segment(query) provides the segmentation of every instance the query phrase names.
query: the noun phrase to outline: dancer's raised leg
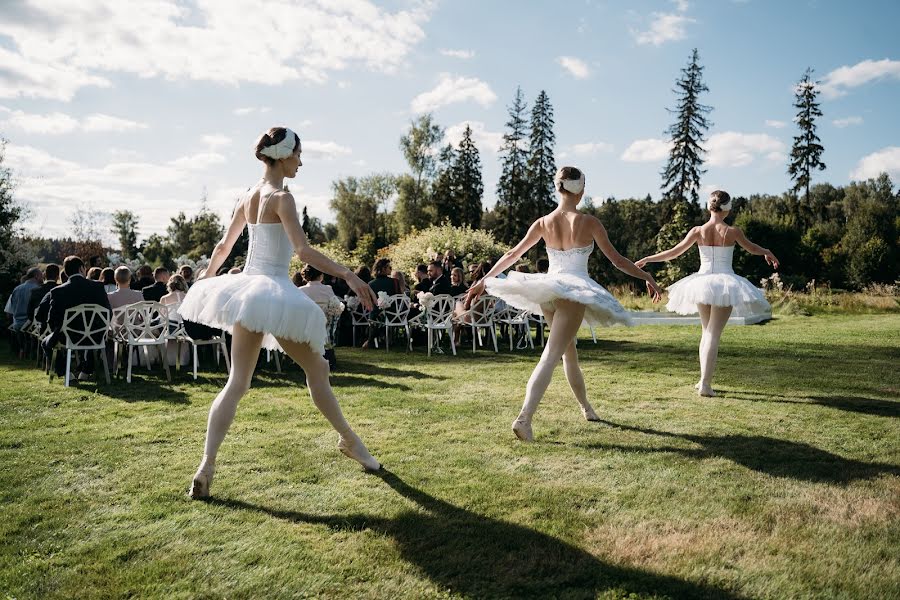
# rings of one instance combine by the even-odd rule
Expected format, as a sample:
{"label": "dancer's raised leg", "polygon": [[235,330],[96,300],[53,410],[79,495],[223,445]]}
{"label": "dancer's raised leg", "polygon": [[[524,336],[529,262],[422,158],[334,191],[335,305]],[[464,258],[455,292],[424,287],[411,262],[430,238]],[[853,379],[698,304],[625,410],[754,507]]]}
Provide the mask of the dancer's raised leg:
{"label": "dancer's raised leg", "polygon": [[329,377],[329,364],[323,357],[311,349],[308,344],[279,339],[279,343],[288,355],[303,368],[312,400],[318,409],[340,435],[338,446],[341,452],[357,461],[369,470],[379,470],[382,466],[368,451],[363,443],[345,419],[330,384]]}
{"label": "dancer's raised leg", "polygon": [[[704,305],[698,305],[706,308],[708,312],[708,319],[701,342],[700,351],[701,380],[699,384],[698,393],[702,396],[715,396],[711,383],[717,360],[720,337],[730,317],[732,310],[731,306],[724,307]],[[701,310],[701,319],[703,313]]]}
{"label": "dancer's raised leg", "polygon": [[[573,338],[563,355],[563,363],[565,376],[574,395],[579,404],[584,418],[589,421],[598,421],[600,420],[594,411],[587,398],[586,387],[582,371],[581,371],[577,353],[577,346]],[[544,310],[545,320],[552,326],[554,311],[550,310]]]}
{"label": "dancer's raised leg", "polygon": [[218,450],[235,416],[238,402],[249,389],[252,377],[259,355],[263,334],[247,330],[239,324],[234,324],[231,351],[231,369],[227,383],[215,399],[211,407],[208,420],[208,426],[203,459],[193,480],[190,492],[192,498],[203,498],[208,496],[215,469],[215,461]]}
{"label": "dancer's raised leg", "polygon": [[531,441],[533,437],[531,426],[532,417],[551,380],[554,369],[562,358],[570,344],[573,344],[578,330],[583,320],[585,305],[566,300],[558,300],[550,329],[547,343],[526,387],[525,401],[518,417],[513,423],[513,432],[524,441]]}

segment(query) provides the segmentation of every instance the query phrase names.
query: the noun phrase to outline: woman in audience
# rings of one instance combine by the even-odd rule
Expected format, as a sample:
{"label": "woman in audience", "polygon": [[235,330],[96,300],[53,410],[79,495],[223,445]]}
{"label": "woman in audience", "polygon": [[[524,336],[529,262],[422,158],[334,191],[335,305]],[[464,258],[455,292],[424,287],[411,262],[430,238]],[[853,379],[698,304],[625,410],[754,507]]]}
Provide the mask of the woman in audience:
{"label": "woman in audience", "polygon": [[116,291],[117,287],[116,282],[114,276],[114,271],[111,267],[107,267],[101,270],[100,279],[101,283],[103,283],[106,293],[109,294]]}
{"label": "woman in audience", "polygon": [[95,281],[100,281],[100,278],[102,270],[100,267],[91,267],[87,273],[87,279]]}
{"label": "woman in audience", "polygon": [[469,289],[464,280],[463,269],[454,266],[450,272],[450,283],[451,281],[450,295],[457,296],[466,292]]}
{"label": "woman in audience", "polygon": [[[160,303],[168,307],[169,325],[170,333],[174,333],[182,322],[178,309],[183,301],[188,290],[187,282],[181,274],[171,275],[166,285],[168,293],[162,296]],[[166,353],[170,365],[175,365],[178,343],[174,340],[168,340]],[[182,344],[179,359],[180,364],[187,364],[189,357],[189,344]]]}
{"label": "woman in audience", "polygon": [[397,282],[398,293],[409,295],[409,288],[406,281],[405,277],[401,271],[395,270],[391,273],[391,277]]}

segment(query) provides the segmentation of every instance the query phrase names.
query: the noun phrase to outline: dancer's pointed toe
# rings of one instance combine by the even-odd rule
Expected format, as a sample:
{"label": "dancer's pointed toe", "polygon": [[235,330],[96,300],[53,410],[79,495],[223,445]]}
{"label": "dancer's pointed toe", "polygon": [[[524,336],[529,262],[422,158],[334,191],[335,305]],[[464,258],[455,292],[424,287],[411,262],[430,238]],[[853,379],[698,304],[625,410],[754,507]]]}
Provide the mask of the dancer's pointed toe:
{"label": "dancer's pointed toe", "polygon": [[199,471],[194,475],[188,495],[195,500],[205,499],[210,497],[210,489],[213,476],[213,472]]}
{"label": "dancer's pointed toe", "polygon": [[697,389],[699,397],[716,397],[717,395],[713,388],[709,386],[698,385]]}
{"label": "dancer's pointed toe", "polygon": [[518,417],[512,424],[512,430],[518,439],[525,442],[533,442],[533,433],[530,421]]}
{"label": "dancer's pointed toe", "polygon": [[586,421],[591,422],[599,422],[600,420],[599,416],[595,412],[593,408],[589,406],[581,406],[581,410],[582,414]]}
{"label": "dancer's pointed toe", "polygon": [[368,471],[378,471],[382,469],[382,465],[371,455],[359,437],[354,434],[341,435],[338,444],[338,448],[343,454],[359,463]]}

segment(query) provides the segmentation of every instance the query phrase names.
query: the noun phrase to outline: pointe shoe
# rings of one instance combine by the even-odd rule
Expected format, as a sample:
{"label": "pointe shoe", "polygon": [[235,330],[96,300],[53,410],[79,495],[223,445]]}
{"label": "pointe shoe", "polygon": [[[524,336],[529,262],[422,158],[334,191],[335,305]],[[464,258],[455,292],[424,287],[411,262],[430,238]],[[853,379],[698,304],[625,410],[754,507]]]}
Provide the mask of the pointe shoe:
{"label": "pointe shoe", "polygon": [[206,471],[198,470],[193,479],[189,494],[191,498],[196,500],[209,498],[210,494],[210,488],[214,473]]}
{"label": "pointe shoe", "polygon": [[533,433],[530,421],[518,418],[512,422],[512,430],[519,440],[526,442],[533,442]]}
{"label": "pointe shoe", "polygon": [[368,471],[378,471],[383,467],[368,451],[362,441],[354,434],[348,434],[346,437],[342,434],[339,439],[338,448],[344,455],[358,462]]}
{"label": "pointe shoe", "polygon": [[704,386],[699,384],[696,387],[699,396],[704,397],[716,397],[716,394],[712,387],[708,386]]}
{"label": "pointe shoe", "polygon": [[586,421],[591,422],[596,422],[601,421],[599,417],[595,412],[592,407],[588,406],[581,406],[581,410],[582,414]]}

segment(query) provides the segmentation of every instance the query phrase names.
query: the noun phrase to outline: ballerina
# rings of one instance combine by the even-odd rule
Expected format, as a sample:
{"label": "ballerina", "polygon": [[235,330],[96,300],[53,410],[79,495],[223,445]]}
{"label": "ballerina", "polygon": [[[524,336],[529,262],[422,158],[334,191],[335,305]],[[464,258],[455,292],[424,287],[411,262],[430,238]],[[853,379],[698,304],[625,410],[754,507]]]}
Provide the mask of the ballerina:
{"label": "ballerina", "polygon": [[709,220],[703,225],[692,228],[680,243],[668,250],[641,259],[635,263],[642,268],[648,263],[672,260],[696,244],[700,253],[701,263],[699,271],[680,280],[668,287],[669,299],[666,307],[669,311],[684,315],[700,313],[702,333],[699,348],[700,380],[695,386],[700,396],[709,397],[715,396],[711,383],[716,364],[720,337],[730,316],[745,316],[769,312],[771,308],[762,291],[745,278],[735,274],[731,265],[735,242],[752,254],[764,256],[767,263],[777,270],[780,263],[772,252],[750,241],[739,228],[727,225],[724,221],[731,209],[731,198],[726,191],[716,190],[711,193],[708,202]]}
{"label": "ballerina", "polygon": [[[549,214],[534,222],[522,240],[499,259],[486,275],[469,289],[466,300],[468,304],[486,291],[517,308],[543,314],[550,327],[548,341],[526,387],[525,399],[520,413],[512,425],[512,430],[521,441],[533,441],[532,418],[550,382],[555,367],[562,358],[566,378],[586,420],[600,421],[588,400],[584,379],[579,365],[575,340],[583,320],[593,325],[631,324],[628,315],[616,299],[588,276],[587,263],[595,243],[616,268],[645,282],[654,300],[658,302],[660,291],[652,276],[618,253],[610,242],[604,226],[596,217],[580,213],[576,208],[584,193],[585,175],[576,167],[563,167],[556,174],[554,183],[559,195],[559,206]],[[527,274],[512,271],[505,280],[495,278],[512,265],[542,238],[546,244],[550,265],[548,274]]]}
{"label": "ballerina", "polygon": [[[295,252],[301,260],[321,271],[344,279],[367,309],[373,308],[375,298],[369,286],[347,268],[337,264],[309,246],[298,218],[294,196],[282,189],[284,178],[293,178],[302,164],[300,139],[292,130],[276,126],[260,137],[256,145],[256,157],[265,163],[264,177],[240,199],[224,236],[216,245],[206,271],[189,290],[178,311],[184,319],[228,331],[232,334],[231,369],[227,383],[214,401],[210,411],[203,459],[192,481],[190,496],[195,499],[209,497],[218,450],[235,415],[238,401],[248,391],[261,347],[284,351],[305,370],[310,395],[315,405],[339,434],[338,449],[370,471],[381,468],[346,421],[330,386],[328,362],[323,358],[326,334],[324,313],[309,297],[294,286],[288,274],[291,256]],[[249,230],[249,249],[243,272],[214,277],[246,226]]]}

